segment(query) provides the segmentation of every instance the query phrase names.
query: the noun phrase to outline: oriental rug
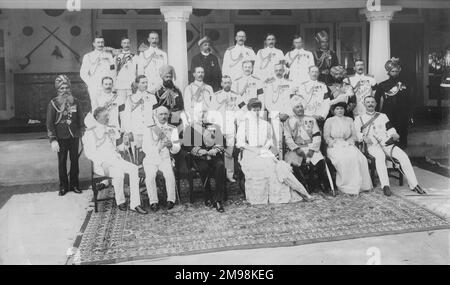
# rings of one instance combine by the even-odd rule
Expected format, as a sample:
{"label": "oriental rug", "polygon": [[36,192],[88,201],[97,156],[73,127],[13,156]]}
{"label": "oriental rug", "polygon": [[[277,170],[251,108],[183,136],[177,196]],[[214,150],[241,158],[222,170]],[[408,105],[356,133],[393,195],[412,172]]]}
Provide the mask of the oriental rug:
{"label": "oriental rug", "polygon": [[105,264],[170,256],[195,254],[219,251],[271,247],[291,246],[305,244],[411,232],[426,231],[450,228],[449,221],[418,205],[397,195],[387,197],[379,190],[363,193],[358,198],[339,195],[335,198],[316,194],[316,201],[273,205],[249,205],[242,196],[236,186],[228,184],[229,199],[225,204],[225,213],[220,213],[204,205],[201,199],[192,204],[187,203],[179,205],[168,211],[164,208],[155,213],[150,211],[148,215],[142,215],[129,211],[121,211],[115,206],[114,199],[102,203],[98,213],[90,210],[74,245],[73,255],[68,259],[68,264]]}

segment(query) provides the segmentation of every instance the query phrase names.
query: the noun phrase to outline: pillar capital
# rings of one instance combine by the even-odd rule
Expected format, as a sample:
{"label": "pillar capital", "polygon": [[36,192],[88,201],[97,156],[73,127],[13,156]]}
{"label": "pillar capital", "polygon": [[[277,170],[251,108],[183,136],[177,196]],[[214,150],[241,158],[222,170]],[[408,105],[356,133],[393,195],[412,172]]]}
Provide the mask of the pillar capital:
{"label": "pillar capital", "polygon": [[165,21],[168,22],[187,22],[189,21],[189,17],[192,11],[192,6],[161,6],[160,8],[161,12],[164,16]]}
{"label": "pillar capital", "polygon": [[403,10],[401,6],[375,6],[371,9],[363,9],[359,10],[360,14],[365,14],[366,18],[368,22],[379,21],[391,21],[393,17],[395,12]]}

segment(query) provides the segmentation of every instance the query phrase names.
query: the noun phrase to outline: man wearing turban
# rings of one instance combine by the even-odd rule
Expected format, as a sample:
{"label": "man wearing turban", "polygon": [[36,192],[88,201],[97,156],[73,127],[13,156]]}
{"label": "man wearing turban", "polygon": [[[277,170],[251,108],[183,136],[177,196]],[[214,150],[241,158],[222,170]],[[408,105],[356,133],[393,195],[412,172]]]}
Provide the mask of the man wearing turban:
{"label": "man wearing turban", "polygon": [[203,67],[204,71],[204,82],[212,87],[214,92],[220,91],[222,74],[218,59],[216,55],[212,54],[211,40],[206,36],[198,40],[198,45],[200,49],[200,53],[194,56],[191,61],[189,76],[189,82],[193,82],[195,79],[193,75],[196,67]]}
{"label": "man wearing turban", "polygon": [[162,85],[160,89],[155,94],[157,101],[156,107],[162,106],[166,107],[169,111],[169,123],[175,126],[181,125],[180,115],[184,109],[184,104],[183,100],[182,93],[179,88],[174,85],[174,81],[172,81],[176,79],[176,74],[174,68],[170,65],[162,65],[159,70],[159,74],[162,80]]}
{"label": "man wearing turban", "polygon": [[[305,185],[310,185],[311,187],[310,191],[314,191],[314,185],[321,185],[322,190],[327,193],[331,193],[331,187],[327,176],[325,160],[320,150],[321,142],[321,133],[317,122],[314,117],[305,115],[305,101],[299,96],[294,96],[291,100],[290,105],[292,109],[293,113],[284,124],[284,136],[288,150],[285,156],[284,160],[292,166],[295,176]],[[303,160],[315,166],[320,181],[305,181],[304,176],[301,170]],[[314,174],[310,176],[314,179]]]}
{"label": "man wearing turban", "polygon": [[342,102],[347,104],[347,108],[345,114],[345,115],[353,118],[353,110],[356,105],[356,97],[354,93],[353,89],[347,76],[347,73],[344,67],[340,65],[336,65],[330,69],[331,80],[328,87],[329,87],[331,93],[331,97],[330,106]]}
{"label": "man wearing turban", "polygon": [[388,79],[380,83],[375,94],[379,111],[387,115],[392,125],[397,131],[400,137],[399,143],[399,147],[403,149],[407,147],[408,124],[412,106],[410,96],[410,86],[400,77],[401,67],[399,58],[392,58],[386,62],[385,67],[389,77]]}
{"label": "man wearing turban", "polygon": [[331,67],[336,66],[340,63],[339,62],[335,51],[331,50],[329,46],[329,37],[326,31],[322,30],[316,34],[315,40],[318,46],[318,49],[314,51],[315,65],[319,67],[319,71],[320,73],[319,77],[319,81],[323,82],[327,85],[331,80],[330,71]]}
{"label": "man wearing turban", "polygon": [[[50,101],[47,107],[47,116],[46,123],[48,135],[51,145],[51,149],[58,154],[58,160],[59,182],[60,186],[59,195],[63,196],[70,190],[76,193],[82,193],[79,189],[79,181],[78,176],[79,172],[78,155],[79,139],[84,131],[83,115],[81,106],[77,99],[72,96],[71,89],[71,84],[69,78],[65,75],[58,75],[55,81],[55,87],[58,95]],[[67,170],[66,166],[68,153],[70,158],[70,183],[67,174]]]}

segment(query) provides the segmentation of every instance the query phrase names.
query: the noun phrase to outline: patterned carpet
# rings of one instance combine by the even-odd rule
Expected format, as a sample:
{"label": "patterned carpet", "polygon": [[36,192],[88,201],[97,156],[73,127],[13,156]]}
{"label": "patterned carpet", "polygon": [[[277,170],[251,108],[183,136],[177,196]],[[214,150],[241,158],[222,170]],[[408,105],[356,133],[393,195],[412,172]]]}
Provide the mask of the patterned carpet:
{"label": "patterned carpet", "polygon": [[[384,196],[380,190],[361,194],[358,198],[339,195],[335,198],[315,194],[317,200],[309,203],[301,202],[289,204],[252,206],[245,202],[236,187],[231,184],[228,189],[230,198],[225,205],[225,213],[220,213],[203,205],[200,196],[197,203],[177,205],[173,210],[160,209],[157,213],[142,215],[129,211],[125,212],[118,210],[113,200],[103,202],[98,213],[89,210],[85,223],[75,243],[76,253],[68,260],[68,264],[104,264],[177,255],[195,254],[216,251],[287,246],[365,237],[450,228],[449,222],[426,209],[395,195],[390,197]],[[143,204],[148,206],[148,200]]]}

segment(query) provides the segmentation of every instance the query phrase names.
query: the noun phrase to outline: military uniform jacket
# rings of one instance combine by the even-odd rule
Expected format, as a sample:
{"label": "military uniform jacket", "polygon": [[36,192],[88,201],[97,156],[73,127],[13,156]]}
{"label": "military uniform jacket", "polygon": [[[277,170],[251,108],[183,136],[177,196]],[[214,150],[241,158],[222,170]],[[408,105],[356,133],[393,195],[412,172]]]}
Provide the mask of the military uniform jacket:
{"label": "military uniform jacket", "polygon": [[116,74],[115,69],[115,61],[111,53],[107,52],[100,52],[95,50],[84,55],[81,66],[80,71],[80,77],[90,88],[94,88],[101,89],[101,81],[103,77],[108,76],[114,79]]}
{"label": "military uniform jacket", "polygon": [[325,119],[327,117],[330,107],[330,97],[329,90],[325,84],[321,82],[317,81],[310,80],[301,84],[298,88],[296,93],[303,102],[304,104],[304,111],[306,116],[319,116]]}
{"label": "military uniform jacket", "polygon": [[372,95],[373,91],[376,90],[377,85],[376,81],[374,77],[369,75],[363,75],[356,74],[348,78],[353,90],[356,97],[356,102],[357,104],[353,112],[355,116],[360,114],[364,114],[366,111],[364,104],[364,99],[368,96]]}
{"label": "military uniform jacket", "polygon": [[212,87],[202,82],[194,81],[186,87],[184,94],[184,108],[187,113],[191,115],[194,110],[200,110],[204,106],[208,109],[212,108],[211,107],[212,98],[214,94]]}
{"label": "military uniform jacket", "polygon": [[377,141],[379,141],[382,146],[385,146],[391,138],[393,134],[397,133],[394,127],[393,127],[386,114],[375,112],[371,114],[367,113],[367,112],[355,118],[354,122],[357,135],[359,141],[362,141],[363,137],[366,136],[372,140],[373,144],[378,145]]}
{"label": "military uniform jacket", "polygon": [[195,156],[204,159],[208,159],[208,157],[201,157],[198,152],[199,150],[203,149],[208,151],[212,149],[216,149],[220,152],[216,155],[223,158],[222,152],[226,144],[225,138],[222,133],[220,126],[216,124],[199,122],[195,122],[183,129],[182,138],[183,149]]}
{"label": "military uniform jacket", "polygon": [[242,62],[245,60],[255,60],[255,53],[251,47],[237,45],[228,48],[225,52],[223,60],[222,73],[224,75],[229,75],[233,81],[234,80],[242,75]]}
{"label": "military uniform jacket", "polygon": [[330,72],[331,67],[339,65],[339,62],[336,53],[332,50],[328,50],[324,51],[319,49],[320,50],[315,50],[314,53],[315,65],[318,66],[320,74],[319,77],[319,81],[325,82],[327,84],[331,81],[331,77]]}
{"label": "military uniform jacket", "polygon": [[292,107],[290,104],[291,95],[294,94],[293,86],[292,81],[288,80],[284,78],[271,78],[266,84],[264,90],[264,99],[263,104],[269,112],[278,112],[284,114],[288,114],[292,113]]}
{"label": "military uniform jacket", "polygon": [[406,84],[401,78],[389,78],[379,84],[375,95],[378,105],[380,112],[384,113],[392,120],[398,117],[408,118],[410,113],[410,109],[412,105],[410,99],[410,88]]}
{"label": "military uniform jacket", "polygon": [[242,103],[240,107],[241,108],[246,105],[251,98],[257,98],[261,101],[264,101],[263,94],[264,96],[263,84],[259,78],[253,75],[243,75],[232,82],[232,90],[241,96]]}
{"label": "military uniform jacket", "polygon": [[254,74],[263,81],[274,76],[274,65],[284,60],[284,54],[280,49],[267,47],[263,49],[260,49],[257,53],[254,66]]}
{"label": "military uniform jacket", "polygon": [[144,131],[147,127],[155,124],[153,115],[157,102],[155,95],[151,94],[146,91],[142,92],[138,90],[135,94],[130,95],[127,100],[125,106],[125,116],[124,129],[136,135],[142,135]]}
{"label": "military uniform jacket", "polygon": [[137,76],[137,57],[133,53],[121,51],[115,58],[115,60],[117,75],[115,82],[115,89],[126,89],[131,90],[131,85],[134,81]]}
{"label": "military uniform jacket", "polygon": [[139,54],[137,61],[138,67],[138,75],[145,75],[148,79],[149,84],[148,86],[148,90],[151,91],[156,88],[159,89],[159,87],[162,83],[159,72],[160,67],[167,64],[167,53],[158,48],[150,47]]}
{"label": "military uniform jacket", "polygon": [[296,83],[301,83],[307,81],[309,78],[309,67],[315,65],[314,59],[314,55],[309,51],[305,50],[303,49],[295,49],[290,51],[285,55],[285,59],[287,64],[289,68],[289,79]]}
{"label": "military uniform jacket", "polygon": [[310,149],[315,151],[319,151],[321,142],[321,134],[316,120],[312,117],[307,116],[299,117],[293,114],[286,122],[284,126],[284,134],[286,139],[286,143],[290,151],[292,151],[298,148],[305,148]]}
{"label": "military uniform jacket", "polygon": [[[176,127],[167,123],[165,124],[160,124],[158,121],[155,126],[149,127],[144,131],[143,139],[143,143],[142,147],[144,152],[149,159],[149,162],[153,164],[158,165],[163,161],[169,159],[170,161],[170,154],[174,154],[178,153],[181,148],[178,132]],[[172,143],[172,147],[170,150],[166,147],[163,146],[164,140],[170,140]]]}
{"label": "military uniform jacket", "polygon": [[58,104],[56,98],[53,98],[49,103],[47,107],[47,112],[46,121],[47,131],[50,142],[59,139],[64,139],[71,138],[80,137],[84,129],[83,116],[81,106],[78,100],[74,97],[74,103],[65,107]]}
{"label": "military uniform jacket", "polygon": [[192,58],[191,63],[191,70],[189,74],[189,82],[193,82],[194,78],[192,74],[194,71],[195,67],[199,66],[203,67],[205,74],[203,81],[212,87],[214,92],[220,90],[222,74],[218,59],[216,55],[210,53],[206,55],[199,53]]}

